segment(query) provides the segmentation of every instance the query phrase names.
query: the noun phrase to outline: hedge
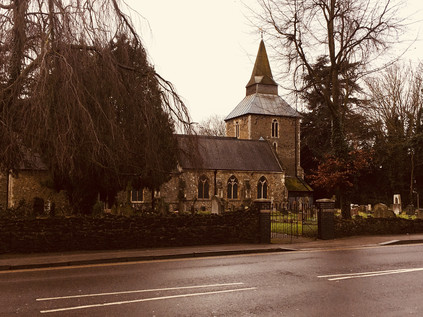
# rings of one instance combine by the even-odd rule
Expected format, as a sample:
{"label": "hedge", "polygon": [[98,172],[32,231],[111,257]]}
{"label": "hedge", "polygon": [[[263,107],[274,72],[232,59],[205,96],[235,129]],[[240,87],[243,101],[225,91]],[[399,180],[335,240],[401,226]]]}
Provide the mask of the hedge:
{"label": "hedge", "polygon": [[349,236],[364,235],[398,234],[402,234],[423,233],[423,219],[410,220],[401,218],[372,218],[350,219],[343,219],[335,217],[335,237],[337,238]]}

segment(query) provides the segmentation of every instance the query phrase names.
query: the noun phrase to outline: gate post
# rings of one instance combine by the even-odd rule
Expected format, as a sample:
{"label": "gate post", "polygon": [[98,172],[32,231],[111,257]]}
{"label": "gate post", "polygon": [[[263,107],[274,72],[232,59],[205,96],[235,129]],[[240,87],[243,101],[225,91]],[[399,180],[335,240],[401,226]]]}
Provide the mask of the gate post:
{"label": "gate post", "polygon": [[270,244],[271,242],[271,202],[270,200],[257,200],[255,201],[254,202],[254,206],[258,209],[259,213],[259,225],[260,239],[260,243],[266,244]]}
{"label": "gate post", "polygon": [[330,199],[321,199],[316,201],[318,208],[318,238],[325,240],[330,239],[334,239],[335,235],[334,217],[335,201]]}

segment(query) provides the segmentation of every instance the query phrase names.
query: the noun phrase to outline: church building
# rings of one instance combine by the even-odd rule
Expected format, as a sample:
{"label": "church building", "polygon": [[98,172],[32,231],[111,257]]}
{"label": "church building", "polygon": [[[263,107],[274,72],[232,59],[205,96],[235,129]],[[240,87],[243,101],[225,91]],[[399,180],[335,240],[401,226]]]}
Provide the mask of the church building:
{"label": "church building", "polygon": [[301,115],[294,109],[282,98],[278,94],[278,85],[273,78],[264,42],[261,41],[252,74],[250,79],[246,86],[246,96],[225,119],[226,123],[226,135],[241,139],[245,139],[252,140],[263,139],[271,144],[285,173],[285,183],[288,193],[289,203],[295,202],[312,204],[312,189],[304,180],[304,172],[300,165],[300,123]]}
{"label": "church building", "polygon": [[[269,201],[274,208],[301,208],[313,204],[312,188],[304,181],[304,175],[300,163],[300,125],[301,115],[278,95],[278,86],[273,78],[264,42],[261,41],[251,77],[246,86],[246,96],[229,114],[225,119],[226,125],[226,137],[195,136],[177,135],[180,150],[179,161],[179,169],[168,183],[163,185],[159,194],[161,199],[166,202],[171,210],[186,211],[208,210],[214,212],[237,209],[250,205],[253,201]],[[144,201],[132,201],[132,203],[142,205]],[[140,195],[144,197],[144,192]]]}

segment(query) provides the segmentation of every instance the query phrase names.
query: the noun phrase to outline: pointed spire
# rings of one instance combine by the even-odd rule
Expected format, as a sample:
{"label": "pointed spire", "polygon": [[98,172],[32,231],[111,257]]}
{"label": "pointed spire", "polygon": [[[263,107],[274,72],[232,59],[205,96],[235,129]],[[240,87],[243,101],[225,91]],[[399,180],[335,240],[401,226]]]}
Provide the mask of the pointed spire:
{"label": "pointed spire", "polygon": [[273,78],[265,46],[263,40],[261,40],[259,48],[253,70],[251,77],[249,81],[246,86],[247,90],[247,95],[259,92],[264,93],[277,94],[277,83],[273,79]]}

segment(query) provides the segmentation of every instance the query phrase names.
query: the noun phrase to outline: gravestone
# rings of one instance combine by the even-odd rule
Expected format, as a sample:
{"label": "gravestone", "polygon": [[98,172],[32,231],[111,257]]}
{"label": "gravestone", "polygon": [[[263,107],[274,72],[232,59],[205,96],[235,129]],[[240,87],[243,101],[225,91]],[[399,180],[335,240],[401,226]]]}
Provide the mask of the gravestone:
{"label": "gravestone", "polygon": [[221,200],[221,199],[216,196],[213,196],[212,199],[212,211],[211,209],[212,214],[221,214],[223,212],[224,208],[223,204]]}
{"label": "gravestone", "polygon": [[378,218],[394,218],[396,217],[394,212],[393,211],[388,209],[387,205],[386,205],[382,203],[379,203],[375,205],[373,211],[373,217]]}
{"label": "gravestone", "polygon": [[415,205],[409,204],[411,205],[407,205],[405,209],[406,210],[404,210],[407,215],[411,216],[415,215],[416,211],[415,207],[413,206]]}
{"label": "gravestone", "polygon": [[392,208],[395,214],[398,215],[402,212],[401,197],[401,195],[399,194],[395,194],[393,197],[393,208]]}

